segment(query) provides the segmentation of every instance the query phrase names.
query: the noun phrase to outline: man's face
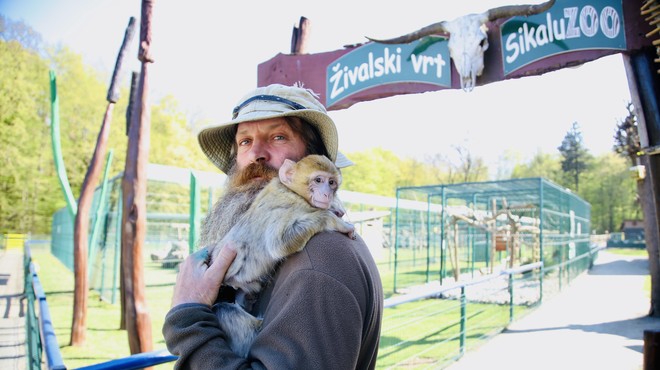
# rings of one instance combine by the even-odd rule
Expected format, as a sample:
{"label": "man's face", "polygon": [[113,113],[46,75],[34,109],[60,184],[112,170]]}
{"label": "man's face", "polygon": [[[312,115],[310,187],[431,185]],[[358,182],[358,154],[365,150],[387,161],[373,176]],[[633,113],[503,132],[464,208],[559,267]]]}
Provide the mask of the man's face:
{"label": "man's face", "polygon": [[[251,204],[255,197],[272,178],[278,176],[278,171],[285,159],[289,159],[297,161],[306,154],[306,145],[298,131],[294,131],[286,120],[282,118],[246,123],[240,123],[237,128],[236,141],[237,152],[236,161],[228,172],[228,177],[224,194],[207,218],[201,230],[200,243],[206,245],[219,240],[224,236]],[[292,124],[303,124],[301,121]]]}
{"label": "man's face", "polygon": [[237,170],[240,171],[253,163],[260,163],[264,165],[278,170],[286,158],[297,161],[305,155],[306,146],[300,135],[294,131],[284,118],[274,118],[265,120],[253,122],[247,122],[238,124],[236,136],[237,153],[236,160]]}

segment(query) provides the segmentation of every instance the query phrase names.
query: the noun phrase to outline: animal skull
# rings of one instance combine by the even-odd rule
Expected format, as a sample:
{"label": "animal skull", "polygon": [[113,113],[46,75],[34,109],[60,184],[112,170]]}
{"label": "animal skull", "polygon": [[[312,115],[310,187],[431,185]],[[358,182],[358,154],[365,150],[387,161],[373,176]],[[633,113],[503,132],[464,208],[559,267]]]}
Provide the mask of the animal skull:
{"label": "animal skull", "polygon": [[470,92],[476,85],[476,78],[482,74],[484,66],[483,56],[488,47],[488,39],[486,21],[494,21],[501,18],[517,16],[527,16],[540,13],[554,6],[555,0],[551,0],[537,5],[517,5],[494,8],[480,14],[469,14],[450,21],[443,21],[425,27],[419,30],[403,36],[385,40],[368,39],[375,42],[389,44],[408,43],[429,35],[438,34],[449,34],[448,46],[451,57],[460,76],[461,89]]}

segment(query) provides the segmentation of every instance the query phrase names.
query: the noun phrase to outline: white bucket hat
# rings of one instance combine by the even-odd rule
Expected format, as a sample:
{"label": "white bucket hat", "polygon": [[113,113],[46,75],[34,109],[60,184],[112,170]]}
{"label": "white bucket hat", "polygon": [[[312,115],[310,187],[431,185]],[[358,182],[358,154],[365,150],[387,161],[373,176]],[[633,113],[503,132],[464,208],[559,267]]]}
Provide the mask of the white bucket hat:
{"label": "white bucket hat", "polygon": [[338,167],[344,167],[354,164],[342,154],[339,162],[338,160],[338,136],[335,124],[328,114],[325,108],[318,100],[310,90],[301,87],[273,84],[268,86],[255,89],[241,99],[233,111],[233,117],[231,121],[219,124],[213,124],[202,129],[198,134],[198,140],[203,153],[221,170],[227,174],[232,162],[231,150],[235,137],[233,126],[243,122],[248,122],[280,117],[298,117],[316,129],[324,145],[330,159],[341,163],[337,163]]}

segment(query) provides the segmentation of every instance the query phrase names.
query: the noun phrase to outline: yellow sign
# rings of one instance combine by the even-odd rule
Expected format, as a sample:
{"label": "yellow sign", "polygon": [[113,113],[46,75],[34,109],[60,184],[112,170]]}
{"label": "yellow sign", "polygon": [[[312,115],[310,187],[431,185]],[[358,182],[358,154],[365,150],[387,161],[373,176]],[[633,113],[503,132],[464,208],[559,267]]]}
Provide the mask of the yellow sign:
{"label": "yellow sign", "polygon": [[15,250],[20,249],[22,250],[25,242],[27,238],[27,234],[5,234],[6,248],[6,250]]}

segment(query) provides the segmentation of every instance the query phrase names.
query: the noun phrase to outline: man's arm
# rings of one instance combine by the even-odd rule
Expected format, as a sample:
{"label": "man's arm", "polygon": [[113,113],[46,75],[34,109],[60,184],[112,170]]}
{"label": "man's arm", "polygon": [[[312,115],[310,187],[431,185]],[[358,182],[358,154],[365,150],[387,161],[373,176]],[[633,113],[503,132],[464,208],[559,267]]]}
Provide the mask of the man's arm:
{"label": "man's arm", "polygon": [[211,309],[211,305],[215,302],[221,284],[228,269],[237,254],[232,246],[228,245],[223,248],[212,264],[208,266],[208,250],[204,248],[188,256],[180,265],[174,289],[171,309],[166,316],[163,328],[163,334],[169,351],[173,354],[179,356],[175,368],[196,369],[217,369],[224,365],[230,368],[239,368],[244,359],[235,356],[229,348],[224,334],[219,326],[218,319]]}

